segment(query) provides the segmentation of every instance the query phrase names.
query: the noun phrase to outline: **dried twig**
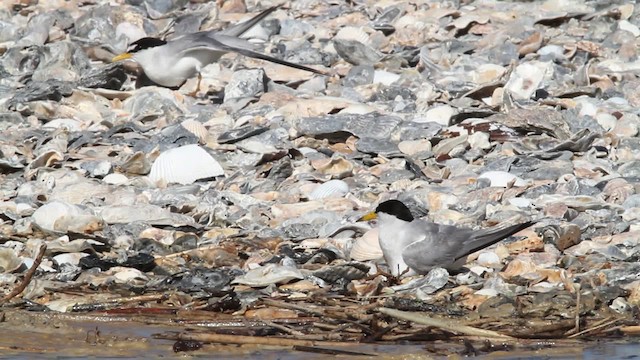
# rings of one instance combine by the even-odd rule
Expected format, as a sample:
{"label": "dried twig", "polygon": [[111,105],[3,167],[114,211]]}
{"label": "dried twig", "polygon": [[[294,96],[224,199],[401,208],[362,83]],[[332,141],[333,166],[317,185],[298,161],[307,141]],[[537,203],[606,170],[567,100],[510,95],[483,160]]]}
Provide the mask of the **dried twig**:
{"label": "dried twig", "polygon": [[322,354],[333,355],[361,356],[367,356],[371,357],[377,355],[368,353],[348,351],[336,349],[330,349],[315,347],[297,346],[293,346],[293,350]]}
{"label": "dried twig", "polygon": [[[146,294],[144,295],[138,295],[130,297],[122,297],[110,299],[100,302],[79,303],[73,306],[74,311],[87,311],[102,310],[109,311],[109,309],[113,309],[128,303],[133,303],[156,302],[166,298],[167,294]],[[145,309],[150,313],[158,310],[154,310],[150,308],[145,308],[141,310],[120,310],[123,312],[131,311],[132,313],[136,313],[140,312],[144,313]],[[171,308],[170,311],[175,312],[176,308]]]}
{"label": "dried twig", "polygon": [[580,284],[575,284],[576,292],[577,293],[576,298],[576,312],[575,327],[575,331],[578,332],[580,331],[580,315],[581,289]]}
{"label": "dried twig", "polygon": [[261,301],[265,304],[271,306],[299,311],[321,317],[322,318],[331,318],[335,320],[350,324],[360,329],[365,333],[369,334],[372,330],[370,328],[356,321],[349,319],[349,317],[345,315],[332,313],[327,311],[319,311],[312,308],[308,306],[302,306],[294,304],[271,300],[272,299],[262,299]]}
{"label": "dried twig", "polygon": [[353,346],[355,343],[343,342],[319,341],[281,338],[258,336],[249,336],[207,333],[181,333],[179,334],[157,334],[153,336],[156,338],[174,340],[188,340],[199,341],[209,343],[222,343],[227,344],[250,345],[290,346],[305,346],[309,347],[322,346]]}
{"label": "dried twig", "polygon": [[47,248],[46,244],[42,243],[39,249],[36,257],[33,264],[26,273],[24,278],[20,284],[12,291],[1,299],[0,300],[0,305],[5,303],[15,297],[22,293],[31,281],[31,280],[42,261]]}
{"label": "dried twig", "polygon": [[269,326],[295,336],[304,336],[305,334],[301,332],[291,328],[283,325],[277,324],[272,321],[263,320],[264,323]]}
{"label": "dried twig", "polygon": [[574,338],[587,333],[595,331],[600,329],[614,324],[622,319],[617,318],[612,320],[602,322],[598,325],[593,326],[575,334],[568,336],[568,338]]}
{"label": "dried twig", "polygon": [[169,259],[177,257],[180,257],[184,255],[188,255],[194,253],[211,249],[220,249],[220,245],[216,244],[214,245],[205,245],[194,249],[190,249],[178,252],[165,255],[158,255],[154,257],[157,259]]}
{"label": "dried twig", "polygon": [[444,320],[427,317],[421,313],[400,311],[398,310],[387,308],[380,308],[378,311],[382,313],[399,319],[439,328],[456,333],[461,333],[467,335],[479,336],[506,339],[514,339],[511,337],[494,331],[476,328],[457,323],[451,319]]}

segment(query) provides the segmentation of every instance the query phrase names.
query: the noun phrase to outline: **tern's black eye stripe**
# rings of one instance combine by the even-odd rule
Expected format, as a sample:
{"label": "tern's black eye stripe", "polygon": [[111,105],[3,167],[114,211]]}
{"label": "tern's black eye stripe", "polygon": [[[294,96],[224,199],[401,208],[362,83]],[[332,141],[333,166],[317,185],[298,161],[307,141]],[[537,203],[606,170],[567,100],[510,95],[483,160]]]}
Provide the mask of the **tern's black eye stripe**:
{"label": "tern's black eye stripe", "polygon": [[129,45],[128,52],[133,53],[146,49],[164,45],[168,42],[158,38],[148,37],[144,37],[134,42]]}

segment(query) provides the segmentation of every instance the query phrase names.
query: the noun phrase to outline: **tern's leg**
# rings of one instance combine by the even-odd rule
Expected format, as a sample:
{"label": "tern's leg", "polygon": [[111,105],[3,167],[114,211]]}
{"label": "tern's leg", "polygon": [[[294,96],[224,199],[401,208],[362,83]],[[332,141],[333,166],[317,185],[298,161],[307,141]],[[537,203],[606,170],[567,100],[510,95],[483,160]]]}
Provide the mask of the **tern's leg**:
{"label": "tern's leg", "polygon": [[189,93],[187,93],[187,95],[195,98],[199,93],[199,91],[202,79],[202,75],[201,75],[200,71],[198,71],[198,75],[197,80],[198,78],[195,89],[193,91]]}

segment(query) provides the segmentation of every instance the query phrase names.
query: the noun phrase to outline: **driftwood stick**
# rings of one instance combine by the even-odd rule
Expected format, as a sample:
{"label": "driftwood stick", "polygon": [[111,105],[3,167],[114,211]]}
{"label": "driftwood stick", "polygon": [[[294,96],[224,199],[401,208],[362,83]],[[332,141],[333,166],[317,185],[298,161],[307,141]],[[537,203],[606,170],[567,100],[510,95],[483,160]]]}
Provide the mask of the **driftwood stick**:
{"label": "driftwood stick", "polygon": [[395,309],[385,308],[381,308],[377,310],[384,314],[400,319],[438,328],[448,331],[467,335],[506,339],[514,339],[510,336],[506,335],[494,331],[476,328],[457,323],[451,319],[446,319],[446,320],[431,318],[426,316],[421,313],[400,311]]}
{"label": "driftwood stick", "polygon": [[632,326],[623,326],[618,329],[626,335],[636,335],[640,334],[640,326],[636,325]]}
{"label": "driftwood stick", "polygon": [[1,299],[0,300],[0,305],[5,303],[15,297],[22,293],[31,281],[37,269],[41,263],[43,259],[45,252],[47,248],[46,244],[42,243],[39,249],[36,257],[33,264],[26,273],[24,278],[21,283],[17,286],[8,294]]}

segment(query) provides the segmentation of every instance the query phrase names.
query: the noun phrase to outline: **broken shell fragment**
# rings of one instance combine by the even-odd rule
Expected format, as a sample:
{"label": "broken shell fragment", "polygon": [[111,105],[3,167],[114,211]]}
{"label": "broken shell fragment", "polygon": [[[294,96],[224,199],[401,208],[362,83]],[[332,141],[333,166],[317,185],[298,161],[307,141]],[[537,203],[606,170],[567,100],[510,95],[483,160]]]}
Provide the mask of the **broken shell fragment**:
{"label": "broken shell fragment", "polygon": [[352,163],[344,158],[340,156],[336,156],[331,158],[323,159],[312,160],[311,163],[314,169],[315,169],[322,174],[330,175],[334,178],[338,178],[338,179],[346,177],[352,174],[353,168],[354,168]]}

